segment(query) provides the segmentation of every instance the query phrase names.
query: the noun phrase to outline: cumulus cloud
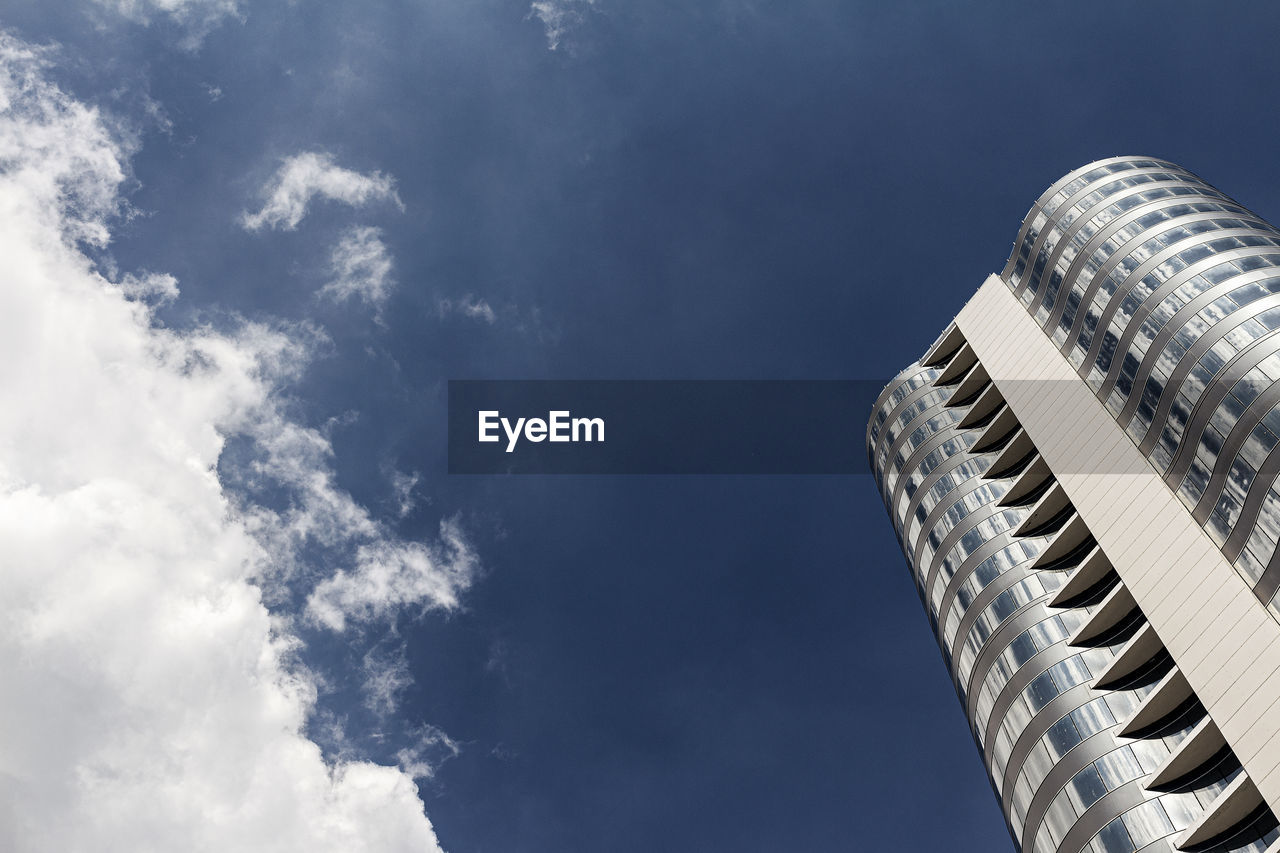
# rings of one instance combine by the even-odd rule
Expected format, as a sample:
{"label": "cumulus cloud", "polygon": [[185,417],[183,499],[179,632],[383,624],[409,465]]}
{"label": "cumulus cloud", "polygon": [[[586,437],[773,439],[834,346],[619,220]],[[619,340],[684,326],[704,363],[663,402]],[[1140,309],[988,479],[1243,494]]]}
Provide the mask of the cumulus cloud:
{"label": "cumulus cloud", "polygon": [[315,152],[306,152],[286,158],[274,175],[262,189],[263,205],[257,213],[243,213],[240,222],[246,229],[256,231],[267,227],[293,231],[305,216],[310,202],[317,196],[358,207],[379,201],[388,201],[404,209],[395,189],[394,178],[379,172],[363,173],[337,166],[330,154]]}
{"label": "cumulus cloud", "polygon": [[147,25],[160,18],[171,20],[181,28],[185,33],[180,43],[183,48],[196,49],[207,34],[227,18],[242,19],[241,3],[237,0],[95,0],[98,4],[140,24]]}
{"label": "cumulus cloud", "polygon": [[340,303],[356,298],[378,310],[382,307],[389,295],[393,284],[391,273],[393,265],[390,253],[381,238],[381,230],[371,227],[358,226],[347,229],[331,252],[329,263],[333,279],[319,290],[319,296]]}
{"label": "cumulus cloud", "polygon": [[582,22],[588,9],[595,4],[595,0],[532,0],[529,13],[543,24],[549,49],[554,50],[559,48],[563,39],[570,30]]}
{"label": "cumulus cloud", "polygon": [[48,49],[34,47],[0,32],[0,85],[4,85],[0,131],[0,176],[11,189],[1,201],[0,213],[21,221],[42,235],[56,234],[70,241],[105,247],[110,237],[104,221],[120,209],[118,188],[125,176],[122,164],[122,145],[108,134],[96,112],[46,84],[42,76],[48,62]]}
{"label": "cumulus cloud", "polygon": [[[273,615],[263,603],[263,586],[272,578],[311,583],[303,551],[352,567],[316,585],[313,600],[324,624],[391,614],[396,606],[455,607],[476,564],[452,522],[441,544],[402,542],[334,483],[325,435],[290,420],[282,388],[303,368],[315,330],[247,322],[177,331],[156,324],[151,297],[172,297],[177,284],[154,274],[111,282],[100,275],[81,248],[107,243],[128,155],[94,112],[50,84],[41,52],[0,33],[0,234],[4,234],[5,280],[0,295],[0,425],[0,680],[6,697],[0,707],[0,850],[98,850],[438,851],[413,779],[412,748],[395,768],[352,758],[328,762],[306,732],[316,703],[317,682],[298,661],[301,647],[287,616]],[[276,510],[251,500],[255,483],[288,496]]]}

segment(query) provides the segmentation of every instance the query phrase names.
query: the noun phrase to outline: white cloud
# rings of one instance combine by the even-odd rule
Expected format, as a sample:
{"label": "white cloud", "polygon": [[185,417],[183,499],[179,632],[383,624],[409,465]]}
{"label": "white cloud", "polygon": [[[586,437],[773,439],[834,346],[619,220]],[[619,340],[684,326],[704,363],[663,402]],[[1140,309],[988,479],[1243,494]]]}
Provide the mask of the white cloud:
{"label": "white cloud", "polygon": [[240,0],[95,0],[98,4],[140,24],[149,25],[157,18],[167,18],[186,31],[179,45],[187,49],[196,49],[209,32],[227,18],[243,19]]}
{"label": "white cloud", "polygon": [[49,52],[0,33],[0,74],[2,122],[0,126],[0,177],[10,190],[0,202],[0,213],[24,224],[26,231],[60,234],[69,240],[103,247],[110,237],[103,221],[121,207],[116,190],[125,177],[121,162],[122,146],[107,134],[96,112],[46,85],[42,76]]}
{"label": "white cloud", "polygon": [[437,299],[437,312],[442,319],[452,314],[456,313],[470,318],[482,320],[490,325],[494,324],[497,318],[497,313],[486,300],[468,294],[458,299],[444,298]]}
{"label": "white cloud", "polygon": [[330,271],[334,278],[318,291],[320,296],[340,304],[354,297],[377,309],[383,307],[393,285],[391,274],[393,264],[389,251],[381,239],[380,229],[364,226],[354,226],[345,232],[330,254]]}
{"label": "white cloud", "polygon": [[180,294],[176,278],[170,274],[146,273],[139,275],[128,273],[121,278],[119,285],[123,293],[130,298],[163,304],[176,300]]}
{"label": "white cloud", "polygon": [[440,729],[430,726],[424,726],[418,731],[412,744],[398,751],[397,756],[399,765],[406,774],[414,778],[431,778],[441,763],[459,754],[460,750],[459,745]]}
{"label": "white cloud", "polygon": [[354,571],[340,570],[317,586],[307,600],[307,614],[314,621],[334,631],[344,631],[349,620],[364,622],[382,619],[406,607],[451,609],[458,606],[458,592],[469,584],[478,566],[477,558],[462,534],[455,520],[444,520],[440,526],[440,542],[434,546],[418,542],[395,542],[384,539],[371,540],[357,549]]}
{"label": "white cloud", "polygon": [[362,666],[364,677],[363,690],[365,707],[374,714],[382,718],[389,717],[397,711],[401,693],[413,683],[404,649],[402,645],[390,652],[383,652],[376,648],[369,650],[365,655]]}
{"label": "white cloud", "polygon": [[537,18],[543,25],[550,51],[558,49],[563,39],[569,31],[583,21],[587,9],[594,5],[595,0],[532,0],[530,7],[530,15]]}
{"label": "white cloud", "polygon": [[390,478],[396,501],[398,518],[402,519],[408,516],[416,507],[415,490],[420,480],[419,472],[406,473],[398,471],[392,471]]}
{"label": "white cloud", "polygon": [[437,314],[442,322],[453,316],[463,317],[533,338],[544,344],[554,345],[559,341],[561,334],[559,324],[548,318],[537,305],[526,307],[510,302],[492,303],[488,300],[469,293],[460,297],[436,297]]}
{"label": "white cloud", "polygon": [[392,177],[376,171],[367,174],[337,166],[330,154],[307,151],[287,158],[262,190],[263,206],[257,213],[243,213],[240,222],[248,230],[259,230],[265,227],[294,230],[306,214],[309,203],[317,196],[359,207],[378,201],[390,201],[403,209]]}
{"label": "white cloud", "polygon": [[[393,614],[396,606],[453,607],[475,568],[474,557],[452,523],[440,545],[400,541],[334,483],[326,436],[289,420],[281,387],[302,368],[314,330],[240,322],[227,332],[204,326],[180,332],[157,326],[149,303],[126,292],[165,296],[177,285],[154,275],[113,284],[98,274],[76,241],[106,244],[127,154],[95,113],[49,84],[39,51],[0,33],[0,240],[6,272],[0,300],[0,493],[0,685],[0,850],[13,851],[267,850],[347,853],[439,850],[406,760],[404,769],[348,758],[329,763],[305,732],[316,701],[316,680],[296,661],[300,646],[287,619],[269,614],[260,584],[281,578],[304,583],[314,569],[299,557],[300,546],[354,561],[352,569],[318,585],[312,598],[329,623]],[[219,478],[220,459],[250,496],[254,481],[286,491],[288,509],[257,507]],[[230,465],[228,442],[244,442],[245,458]]]}

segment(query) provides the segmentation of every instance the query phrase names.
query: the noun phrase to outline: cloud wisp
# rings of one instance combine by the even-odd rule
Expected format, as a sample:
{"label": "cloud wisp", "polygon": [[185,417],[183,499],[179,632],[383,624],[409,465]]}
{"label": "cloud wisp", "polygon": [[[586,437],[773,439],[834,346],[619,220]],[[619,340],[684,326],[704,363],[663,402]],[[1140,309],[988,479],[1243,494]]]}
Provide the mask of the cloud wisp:
{"label": "cloud wisp", "polygon": [[529,337],[546,344],[554,345],[559,341],[561,333],[559,325],[547,317],[538,306],[525,307],[512,302],[494,302],[470,293],[455,297],[437,296],[435,303],[437,316],[443,322],[456,318],[464,318],[464,322],[477,323]]}
{"label": "cloud wisp", "polygon": [[96,0],[97,3],[134,22],[148,26],[154,21],[161,18],[171,20],[185,33],[178,45],[187,50],[196,50],[208,34],[226,19],[243,20],[242,4],[237,0]]}
{"label": "cloud wisp", "polygon": [[549,49],[553,51],[558,49],[566,35],[584,20],[587,10],[595,5],[595,0],[532,0],[530,7],[530,15],[538,19],[543,25]]}
{"label": "cloud wisp", "polygon": [[[391,767],[351,757],[328,761],[306,733],[317,698],[317,681],[299,661],[298,616],[269,610],[263,599],[288,582],[311,589],[308,615],[317,625],[337,629],[411,608],[454,608],[476,569],[475,556],[452,521],[436,544],[401,540],[335,483],[326,435],[290,419],[286,390],[322,334],[310,327],[240,321],[176,330],[160,326],[152,305],[177,296],[177,283],[161,273],[105,280],[82,247],[107,245],[130,154],[94,111],[51,84],[45,54],[0,32],[0,234],[4,235],[6,281],[0,292],[0,447],[0,678],[6,697],[0,708],[0,798],[8,807],[0,828],[0,848],[18,853],[48,850],[182,850],[431,851],[440,849],[412,778],[426,769],[423,754],[454,745],[430,730]],[[389,179],[348,172],[313,154],[287,165],[258,219],[260,226],[294,227],[316,193],[345,200],[395,199]],[[276,508],[255,500],[250,481],[288,497]],[[350,566],[326,578],[327,564]]]}
{"label": "cloud wisp", "polygon": [[458,298],[442,297],[437,299],[437,312],[441,320],[453,314],[458,314],[473,319],[482,321],[490,325],[494,324],[497,319],[497,313],[487,300],[468,294]]}
{"label": "cloud wisp", "polygon": [[350,621],[367,622],[381,620],[407,607],[452,609],[458,606],[458,592],[468,586],[478,567],[478,560],[455,520],[441,521],[439,542],[433,545],[376,538],[361,545],[357,550],[352,571],[341,569],[318,585],[307,600],[306,613],[315,622],[333,631],[344,631]]}
{"label": "cloud wisp", "polygon": [[310,204],[317,197],[341,202],[354,207],[361,207],[379,201],[391,202],[402,210],[403,206],[396,192],[394,178],[379,172],[363,173],[338,166],[330,154],[318,152],[306,152],[286,158],[262,190],[263,205],[256,213],[242,213],[240,220],[243,227],[253,232],[266,229],[295,230],[306,215]]}
{"label": "cloud wisp", "polygon": [[344,232],[331,252],[329,262],[332,279],[317,292],[319,296],[337,303],[343,303],[355,298],[379,311],[384,305],[394,284],[392,276],[393,262],[379,229],[366,226],[354,226]]}

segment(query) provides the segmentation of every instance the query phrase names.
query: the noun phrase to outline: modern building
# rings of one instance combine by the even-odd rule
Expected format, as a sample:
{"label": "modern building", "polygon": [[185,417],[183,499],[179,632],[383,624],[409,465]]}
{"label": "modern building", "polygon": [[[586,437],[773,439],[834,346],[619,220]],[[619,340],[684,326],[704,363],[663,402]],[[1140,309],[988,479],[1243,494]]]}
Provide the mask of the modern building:
{"label": "modern building", "polygon": [[1280,357],[1280,231],[1183,168],[1158,159],[1124,157],[1095,162],[1059,180],[1031,207],[1003,273],[990,276],[920,360],[901,373],[878,397],[866,435],[871,465],[1015,844],[1024,853],[1162,851],[1280,851],[1280,552]]}

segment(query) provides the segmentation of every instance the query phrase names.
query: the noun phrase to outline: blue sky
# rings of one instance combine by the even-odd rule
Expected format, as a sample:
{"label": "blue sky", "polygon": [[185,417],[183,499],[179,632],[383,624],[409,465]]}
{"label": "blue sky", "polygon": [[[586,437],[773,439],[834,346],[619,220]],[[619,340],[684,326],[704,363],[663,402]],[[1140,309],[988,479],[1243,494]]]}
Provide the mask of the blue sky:
{"label": "blue sky", "polygon": [[1260,3],[869,3],[820,0],[433,0],[345,3],[316,0],[9,0],[0,4],[0,248],[11,261],[1,301],[0,534],[9,544],[4,679],[0,775],[7,849],[173,849],[357,849],[521,853],[640,851],[1002,850],[1010,842],[870,477],[449,477],[445,472],[445,383],[451,379],[886,379],[919,355],[989,272],[1000,270],[1026,208],[1059,175],[1102,156],[1143,153],[1179,161],[1274,222],[1280,218],[1275,7]]}

